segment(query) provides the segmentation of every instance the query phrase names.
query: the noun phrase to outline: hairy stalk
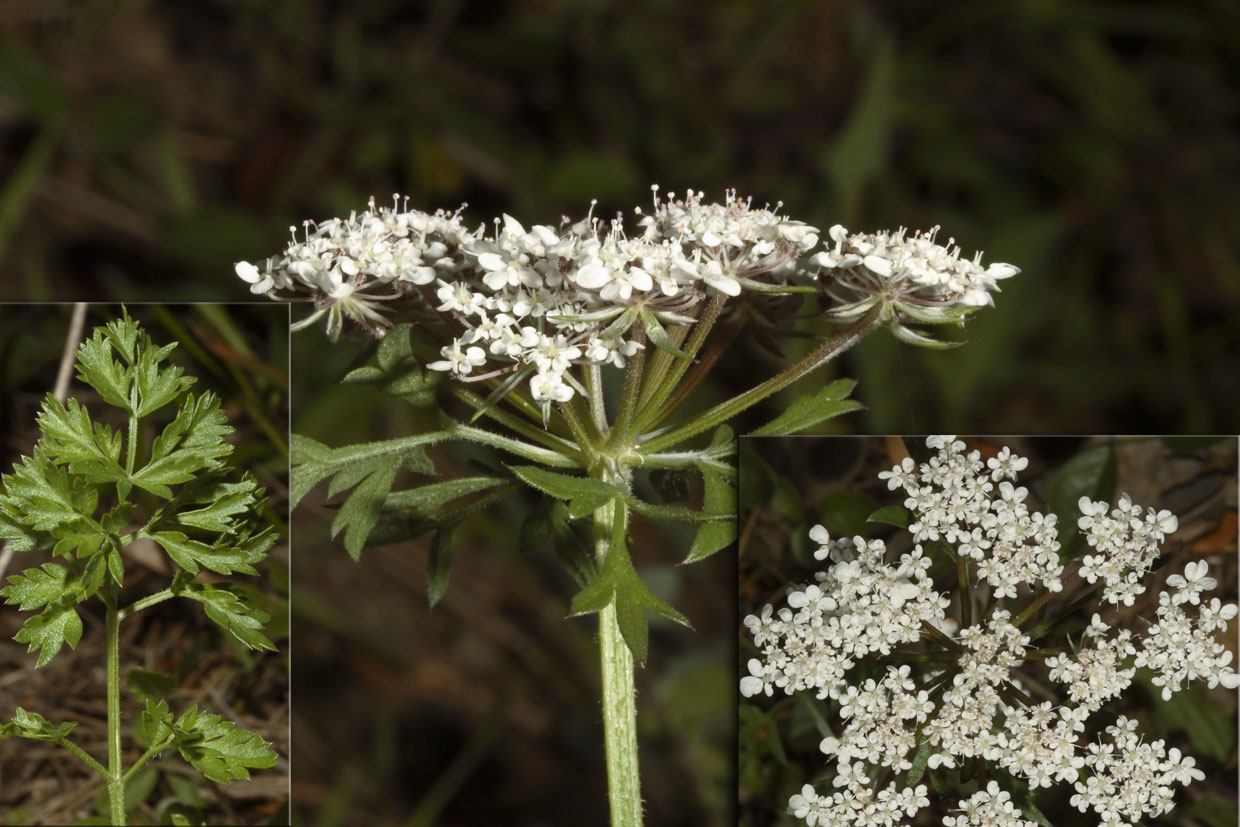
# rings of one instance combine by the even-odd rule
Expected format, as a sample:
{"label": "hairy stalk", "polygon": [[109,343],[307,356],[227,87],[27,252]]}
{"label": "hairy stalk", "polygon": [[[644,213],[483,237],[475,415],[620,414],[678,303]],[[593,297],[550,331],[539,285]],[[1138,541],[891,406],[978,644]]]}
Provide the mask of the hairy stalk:
{"label": "hairy stalk", "polygon": [[[633,657],[619,629],[614,602],[599,612],[599,639],[602,682],[606,762],[612,827],[640,827],[642,820],[638,758]],[[594,533],[597,563],[601,566],[613,544],[623,543],[627,525],[627,507],[618,500],[613,500],[594,512]]]}
{"label": "hairy stalk", "polygon": [[642,441],[642,451],[653,452],[678,444],[691,437],[713,428],[807,375],[844,352],[875,328],[879,322],[882,307],[880,304],[805,357],[776,376],[678,426],[650,433]]}
{"label": "hairy stalk", "polygon": [[110,816],[113,824],[121,827],[125,824],[124,787],[120,736],[121,730],[120,712],[119,641],[118,632],[119,616],[115,594],[106,597],[107,695],[108,765],[106,780],[108,793]]}
{"label": "hairy stalk", "polygon": [[[676,360],[662,380],[649,394],[643,393],[641,403],[641,413],[638,428],[645,429],[657,424],[656,420],[662,411],[674,407],[665,403],[673,390],[677,390],[677,397],[681,398],[677,386],[704,344],[718,317],[726,301],[726,296],[718,293],[708,303],[695,324],[683,349],[687,358]],[[715,359],[708,357],[706,371],[713,365]]]}
{"label": "hairy stalk", "polygon": [[[638,397],[644,373],[646,348],[638,349],[628,364],[625,382],[615,423],[605,447],[612,451],[631,438],[630,432],[636,413]],[[642,328],[636,326],[634,340],[641,344],[645,344],[645,335]]]}

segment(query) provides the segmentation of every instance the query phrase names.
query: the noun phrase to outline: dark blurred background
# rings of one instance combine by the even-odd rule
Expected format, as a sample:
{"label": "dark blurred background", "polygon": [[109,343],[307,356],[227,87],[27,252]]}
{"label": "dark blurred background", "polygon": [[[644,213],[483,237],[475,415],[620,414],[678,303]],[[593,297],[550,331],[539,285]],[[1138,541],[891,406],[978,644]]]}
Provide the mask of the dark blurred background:
{"label": "dark blurred background", "polygon": [[9,0],[0,7],[0,298],[220,299],[247,295],[231,264],[280,251],[292,223],[342,214],[400,190],[418,207],[459,206],[480,223],[506,210],[529,224],[582,215],[595,197],[602,215],[648,202],[650,183],[720,195],[729,185],[825,228],[838,221],[855,230],[940,225],[966,248],[1024,268],[968,330],[971,345],[951,353],[921,352],[872,336],[837,371],[862,379],[857,394],[870,409],[836,426],[869,431],[1236,432],[1240,407],[1233,359],[1240,343],[1235,301],[1240,290],[1240,135],[1237,130],[1240,6],[1229,0],[1146,2],[711,2],[540,0],[533,2],[141,2],[137,0]]}

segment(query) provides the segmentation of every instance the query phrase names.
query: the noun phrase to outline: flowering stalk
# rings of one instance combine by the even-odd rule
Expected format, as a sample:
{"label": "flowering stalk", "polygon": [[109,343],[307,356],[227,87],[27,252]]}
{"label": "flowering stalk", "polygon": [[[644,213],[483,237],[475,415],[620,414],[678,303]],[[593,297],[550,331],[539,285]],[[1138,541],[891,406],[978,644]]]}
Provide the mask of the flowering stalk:
{"label": "flowering stalk", "polygon": [[[684,562],[703,560],[735,539],[733,439],[725,423],[753,405],[807,377],[877,328],[886,327],[903,340],[926,346],[945,346],[908,325],[961,323],[1017,268],[1001,264],[985,266],[935,242],[935,233],[850,234],[838,224],[828,232],[834,245],[815,255],[819,230],[728,192],[722,203],[709,203],[697,192],[663,198],[654,186],[653,206],[630,232],[620,217],[605,222],[591,213],[580,221],[528,227],[509,214],[470,232],[458,211],[426,213],[395,203],[304,227],[281,256],[235,266],[254,292],[276,299],[310,297],[316,310],[295,327],[323,318],[333,341],[347,317],[381,339],[374,362],[345,376],[439,413],[441,431],[362,446],[333,448],[303,437],[294,440],[293,505],[319,482],[333,477],[332,493],[351,488],[332,525],[355,560],[366,546],[433,532],[428,595],[432,607],[446,590],[454,530],[516,480],[557,503],[536,513],[530,536],[564,537],[574,520],[591,522],[596,554],[571,566],[582,588],[572,601],[573,615],[599,613],[608,775],[614,825],[641,824],[631,664],[647,657],[646,611],[688,625],[687,619],[652,593],[635,571],[627,549],[630,511],[646,518],[690,521],[699,527]],[[846,325],[802,360],[702,414],[678,421],[674,418],[744,324],[736,306],[763,317],[778,310],[774,298],[800,295],[828,321]],[[533,464],[508,466],[504,474],[433,482],[392,493],[397,467],[432,477],[436,472],[424,446],[450,440],[471,440]],[[791,434],[861,406],[848,398],[854,383],[844,379],[814,390],[758,432]],[[633,486],[633,472],[640,467],[682,468],[702,478],[702,508],[642,502]],[[436,390],[445,383],[469,409],[467,423],[438,405]],[[610,413],[604,401],[608,384],[620,384],[619,403]],[[415,325],[394,327],[386,314],[403,312]],[[709,446],[694,443],[710,431]]]}

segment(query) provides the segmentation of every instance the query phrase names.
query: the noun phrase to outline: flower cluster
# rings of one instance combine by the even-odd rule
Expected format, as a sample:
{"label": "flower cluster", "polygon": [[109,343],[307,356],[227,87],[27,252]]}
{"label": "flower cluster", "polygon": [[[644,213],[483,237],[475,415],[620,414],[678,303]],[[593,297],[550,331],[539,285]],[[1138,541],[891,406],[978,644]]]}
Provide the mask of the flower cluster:
{"label": "flower cluster", "polygon": [[1157,557],[1159,547],[1165,536],[1176,531],[1178,523],[1177,517],[1166,510],[1156,512],[1153,508],[1142,511],[1125,493],[1108,517],[1109,504],[1082,497],[1078,505],[1082,515],[1078,521],[1079,528],[1085,532],[1086,542],[1099,553],[1084,557],[1080,575],[1092,584],[1101,578],[1105,584],[1103,592],[1104,599],[1114,604],[1133,605],[1135,598],[1146,590],[1141,581]]}
{"label": "flower cluster", "polygon": [[1011,481],[1028,462],[1007,450],[983,464],[978,451],[964,453],[965,443],[950,436],[928,438],[927,444],[939,452],[927,462],[917,466],[910,457],[891,470],[880,473],[878,478],[887,480],[890,489],[902,488],[908,496],[904,504],[917,519],[908,526],[917,543],[941,539],[956,546],[958,552],[978,562],[977,572],[994,588],[996,597],[1015,597],[1017,584],[1038,583],[1053,591],[1060,591],[1063,568],[1058,555],[1060,546],[1055,516],[1030,511],[1024,502],[1028,492],[1024,487],[1014,487]]}
{"label": "flower cluster", "polygon": [[958,321],[968,309],[993,304],[991,293],[998,290],[997,282],[1017,274],[1019,269],[1010,264],[993,263],[983,269],[980,250],[972,259],[961,257],[961,249],[951,238],[946,247],[935,242],[939,226],[926,233],[917,231],[910,237],[904,227],[892,232],[850,234],[842,225],[834,225],[827,231],[831,244],[811,258],[811,262],[830,272],[833,277],[829,292],[840,303],[831,314],[840,319],[857,318],[880,303],[898,338],[924,344],[926,338],[900,325],[900,317],[923,323],[938,324]]}
{"label": "flower cluster", "polygon": [[[670,347],[663,325],[692,322],[703,300],[739,296],[743,290],[778,291],[798,275],[809,284],[818,280],[813,264],[828,269],[827,282],[857,294],[865,277],[902,286],[913,321],[943,321],[942,308],[972,309],[989,303],[997,280],[1017,273],[1011,265],[981,266],[933,243],[933,234],[906,239],[903,232],[854,237],[842,247],[843,227],[832,228],[835,250],[806,259],[819,240],[816,228],[728,192],[722,203],[706,201],[700,191],[660,198],[656,185],[652,211],[637,210],[637,229],[630,234],[619,217],[607,222],[594,217],[528,228],[510,215],[495,220],[494,232],[466,230],[459,211],[427,213],[410,209],[395,196],[392,207],[376,206],[342,219],[306,223],[302,239],[295,234],[284,254],[257,264],[238,262],[236,272],[254,291],[279,299],[281,290],[310,294],[317,311],[297,325],[302,327],[326,315],[329,334],[334,338],[347,316],[379,336],[385,331],[384,304],[409,297],[446,321],[441,356],[428,366],[467,382],[522,370],[534,400],[544,404],[567,401],[585,389],[569,370],[571,365],[610,365],[620,368],[648,341]],[[875,282],[871,305],[892,290]],[[883,319],[897,329],[899,318],[889,313]]]}
{"label": "flower cluster", "polygon": [[980,790],[968,799],[958,802],[962,815],[945,817],[943,821],[944,827],[971,827],[975,825],[989,825],[989,827],[1036,827],[1035,823],[1020,817],[1007,791],[1000,791],[997,782],[990,780],[985,790]]}
{"label": "flower cluster", "polygon": [[[906,494],[914,549],[888,564],[885,544],[859,537],[835,542],[820,525],[810,531],[817,559],[830,563],[810,584],[789,587],[786,607],[766,606],[743,621],[762,655],[749,661],[739,689],[744,696],[813,690],[836,707],[843,725],[821,741],[820,750],[834,765],[831,794],[818,794],[810,784],[789,800],[789,811],[811,825],[888,824],[923,807],[924,788],[896,784],[875,792],[871,780],[913,769],[915,754],[928,768],[959,767],[962,760],[983,759],[1034,790],[1067,783],[1074,786],[1073,806],[1095,812],[1104,824],[1126,827],[1172,809],[1174,786],[1203,778],[1193,761],[1161,742],[1143,743],[1135,722],[1123,717],[1105,729],[1111,743],[1089,742],[1089,720],[1132,684],[1137,668],[1148,668],[1166,700],[1194,680],[1235,690],[1240,683],[1227,647],[1215,638],[1237,615],[1237,606],[1202,596],[1217,585],[1204,561],[1194,561],[1166,580],[1171,591],[1160,593],[1156,621],[1143,631],[1115,628],[1096,613],[1078,642],[1057,638],[1035,644],[1022,623],[1064,587],[1056,521],[1024,507],[1025,489],[1013,486],[1027,462],[1006,449],[986,462],[953,437],[932,437],[926,442],[936,453],[920,466],[909,459],[879,477]],[[1116,508],[1082,498],[1080,525],[1095,552],[1074,565],[1096,573],[1103,602],[1116,604],[1116,583],[1128,597],[1142,592],[1139,581],[1177,521],[1171,513],[1139,508],[1125,495]],[[946,612],[953,600],[937,591],[928,573],[935,552],[945,543],[960,559],[976,562],[977,590],[989,591],[987,610],[955,633]],[[1031,824],[999,784],[993,781],[942,820],[945,827]],[[1033,683],[1042,695],[1062,686],[1065,698],[1036,703],[1024,689]],[[1018,596],[1018,586],[1034,599],[1016,618],[1007,603]]]}
{"label": "flower cluster", "polygon": [[818,584],[789,588],[786,607],[773,614],[773,606],[767,605],[759,616],[748,616],[744,622],[757,645],[763,649],[764,660],[751,659],[748,664],[750,675],[742,679],[740,690],[747,697],[761,693],[771,695],[776,686],[789,694],[808,689],[816,690],[819,698],[839,697],[845,672],[859,659],[872,653],[887,654],[894,645],[919,640],[924,623],[941,623],[950,600],[934,591],[927,573],[930,562],[919,547],[901,557],[896,567],[883,563],[886,550],[882,541],[867,542],[860,537],[832,542],[822,526],[815,526],[810,536],[824,544],[819,550],[834,563],[828,570],[817,575]]}

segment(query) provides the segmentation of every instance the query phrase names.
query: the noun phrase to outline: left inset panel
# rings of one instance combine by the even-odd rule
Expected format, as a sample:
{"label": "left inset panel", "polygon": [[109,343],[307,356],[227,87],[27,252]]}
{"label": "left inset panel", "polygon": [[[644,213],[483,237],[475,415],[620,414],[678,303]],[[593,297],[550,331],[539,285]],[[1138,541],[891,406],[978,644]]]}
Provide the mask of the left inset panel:
{"label": "left inset panel", "polygon": [[0,824],[287,824],[289,803],[288,556],[288,308],[267,304],[132,305],[0,304],[0,714]]}

